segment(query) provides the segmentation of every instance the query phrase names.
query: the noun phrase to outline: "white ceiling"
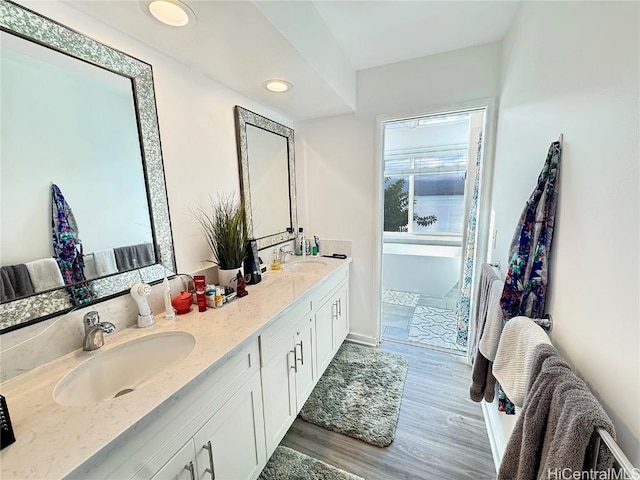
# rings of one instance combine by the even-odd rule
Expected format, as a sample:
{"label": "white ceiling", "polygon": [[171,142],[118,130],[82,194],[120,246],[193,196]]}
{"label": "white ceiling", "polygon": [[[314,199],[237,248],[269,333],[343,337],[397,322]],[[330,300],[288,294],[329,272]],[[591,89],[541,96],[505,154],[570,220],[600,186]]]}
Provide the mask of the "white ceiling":
{"label": "white ceiling", "polygon": [[[295,120],[314,118],[353,112],[355,104],[355,70],[391,63],[503,39],[519,3],[511,1],[313,1],[270,2],[195,0],[183,0],[196,13],[197,21],[184,28],[169,27],[156,21],[143,11],[143,3],[139,0],[65,0],[73,7],[174,58],[248,97]],[[274,94],[261,87],[263,81],[270,78],[284,78],[295,86],[285,94]]]}
{"label": "white ceiling", "polygon": [[359,70],[500,40],[504,38],[517,9],[519,1],[459,1],[455,0],[425,1],[333,1],[316,0],[314,5],[343,49],[355,69]]}

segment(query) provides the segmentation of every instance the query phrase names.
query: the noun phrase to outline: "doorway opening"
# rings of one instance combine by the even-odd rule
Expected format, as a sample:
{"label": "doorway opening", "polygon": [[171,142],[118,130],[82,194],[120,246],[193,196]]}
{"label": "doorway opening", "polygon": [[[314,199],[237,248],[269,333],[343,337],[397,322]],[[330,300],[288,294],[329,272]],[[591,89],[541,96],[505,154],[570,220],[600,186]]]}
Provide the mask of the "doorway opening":
{"label": "doorway opening", "polygon": [[382,293],[381,340],[413,344],[461,355],[467,354],[473,276],[478,236],[479,199],[483,161],[483,133],[486,117],[486,107],[383,121],[383,186]]}

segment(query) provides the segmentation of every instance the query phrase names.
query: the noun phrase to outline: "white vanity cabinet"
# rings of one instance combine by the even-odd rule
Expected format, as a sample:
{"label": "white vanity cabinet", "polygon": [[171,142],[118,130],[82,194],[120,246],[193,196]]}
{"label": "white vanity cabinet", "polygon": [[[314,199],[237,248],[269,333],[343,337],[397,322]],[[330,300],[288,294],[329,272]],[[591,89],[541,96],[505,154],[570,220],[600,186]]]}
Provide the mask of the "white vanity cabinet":
{"label": "white vanity cabinet", "polygon": [[331,276],[308,297],[288,312],[283,313],[282,318],[273,324],[260,337],[262,369],[262,378],[267,456],[271,455],[284,436],[314,388],[320,376],[324,371],[348,333],[348,264]]}
{"label": "white vanity cabinet", "polygon": [[314,347],[315,327],[311,310],[311,302],[303,300],[303,304],[296,307],[289,313],[285,313],[281,319],[263,333],[260,338],[262,369],[262,380],[267,454],[271,454],[293,422],[297,414],[313,389],[317,379],[314,364]]}
{"label": "white vanity cabinet", "polygon": [[196,479],[229,480],[251,480],[257,477],[266,463],[265,441],[260,379],[259,374],[255,376],[230,398],[227,402],[193,437],[196,450]]}
{"label": "white vanity cabinet", "polygon": [[349,285],[348,282],[348,276],[341,277],[337,287],[333,283],[329,292],[322,296],[318,303],[320,304],[315,313],[316,335],[317,369],[317,374],[318,378],[322,375],[333,358],[338,349],[346,337],[349,331],[348,298]]}
{"label": "white vanity cabinet", "polygon": [[257,477],[266,463],[260,381],[260,375],[256,374],[239,389],[186,444],[163,466],[153,476],[151,480],[196,480],[251,480]]}
{"label": "white vanity cabinet", "polygon": [[340,285],[340,286],[335,296],[335,300],[336,304],[333,319],[335,323],[334,334],[334,343],[336,351],[346,338],[349,332],[349,286],[347,280]]}
{"label": "white vanity cabinet", "polygon": [[190,440],[152,477],[152,480],[192,480],[195,475],[195,463],[194,465],[195,456],[194,441]]}

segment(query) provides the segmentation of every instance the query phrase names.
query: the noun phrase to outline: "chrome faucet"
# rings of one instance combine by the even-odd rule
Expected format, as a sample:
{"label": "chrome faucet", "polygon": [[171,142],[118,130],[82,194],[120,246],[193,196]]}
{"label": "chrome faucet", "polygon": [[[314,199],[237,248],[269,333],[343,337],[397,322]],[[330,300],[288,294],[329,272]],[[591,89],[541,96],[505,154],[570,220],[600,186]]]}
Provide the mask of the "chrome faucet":
{"label": "chrome faucet", "polygon": [[280,261],[282,264],[286,263],[286,255],[290,255],[292,256],[295,254],[290,250],[285,250],[285,247],[283,246],[282,245],[279,249],[279,253]]}
{"label": "chrome faucet", "polygon": [[85,333],[83,343],[83,350],[90,351],[101,348],[104,344],[104,334],[112,334],[116,329],[115,325],[110,322],[100,322],[99,318],[99,314],[96,310],[86,313],[83,319],[85,329]]}

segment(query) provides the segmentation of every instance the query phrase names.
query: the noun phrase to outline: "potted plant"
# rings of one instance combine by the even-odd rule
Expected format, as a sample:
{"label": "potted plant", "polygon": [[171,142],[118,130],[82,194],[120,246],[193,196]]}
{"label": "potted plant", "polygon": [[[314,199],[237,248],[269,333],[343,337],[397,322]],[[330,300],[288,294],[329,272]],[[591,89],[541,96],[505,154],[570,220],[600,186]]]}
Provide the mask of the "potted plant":
{"label": "potted plant", "polygon": [[218,279],[221,286],[230,286],[235,281],[238,271],[242,271],[243,262],[245,257],[247,238],[247,232],[242,202],[236,200],[234,195],[219,195],[215,198],[210,197],[210,204],[208,209],[198,207],[193,213],[200,227],[206,238],[218,268]]}

